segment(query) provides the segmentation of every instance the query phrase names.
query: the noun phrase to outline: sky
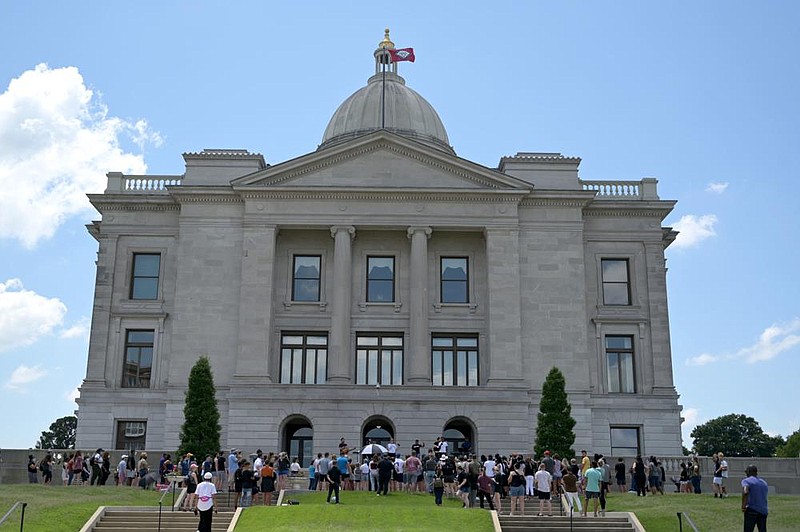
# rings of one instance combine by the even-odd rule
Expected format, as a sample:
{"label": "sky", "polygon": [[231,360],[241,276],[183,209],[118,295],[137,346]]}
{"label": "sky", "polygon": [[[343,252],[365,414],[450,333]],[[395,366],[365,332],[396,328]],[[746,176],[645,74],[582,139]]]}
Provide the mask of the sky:
{"label": "sky", "polygon": [[799,2],[694,1],[361,2],[151,1],[127,2],[0,1],[0,392],[2,396],[0,448],[30,448],[55,419],[74,413],[77,390],[85,374],[97,245],[84,226],[99,217],[84,195],[104,191],[107,171],[180,175],[184,169],[181,154],[209,148],[239,148],[261,153],[273,164],[316,150],[331,114],[346,97],[364,85],[375,68],[372,55],[387,26],[397,47],[414,47],[417,62],[402,64],[401,75],[437,109],[458,155],[495,169],[501,157],[521,151],[557,152],[582,158],[580,178],[590,180],[658,178],[659,197],[679,202],[664,223],[682,232],[666,252],[674,378],[683,408],[685,445],[694,426],[730,412],[754,417],[766,432],[785,436],[800,428],[800,287],[796,190],[798,178],[793,158],[800,149]]}

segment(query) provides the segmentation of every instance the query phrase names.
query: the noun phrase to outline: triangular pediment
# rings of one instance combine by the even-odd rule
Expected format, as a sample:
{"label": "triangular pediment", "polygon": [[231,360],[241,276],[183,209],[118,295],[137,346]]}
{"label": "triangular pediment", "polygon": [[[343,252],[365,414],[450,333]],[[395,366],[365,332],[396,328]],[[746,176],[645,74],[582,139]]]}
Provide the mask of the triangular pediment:
{"label": "triangular pediment", "polygon": [[237,187],[268,187],[273,186],[307,188],[378,188],[480,190],[525,190],[531,188],[528,184],[499,172],[386,131],[379,131],[336,146],[317,151],[234,180],[231,184]]}

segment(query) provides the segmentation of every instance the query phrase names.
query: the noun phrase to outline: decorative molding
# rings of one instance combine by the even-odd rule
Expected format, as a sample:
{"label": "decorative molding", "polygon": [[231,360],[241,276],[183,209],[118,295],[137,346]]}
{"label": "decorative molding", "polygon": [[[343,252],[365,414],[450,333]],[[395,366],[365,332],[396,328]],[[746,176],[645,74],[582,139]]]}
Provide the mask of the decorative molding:
{"label": "decorative molding", "polygon": [[412,226],[407,229],[407,238],[410,240],[416,232],[422,232],[426,235],[427,239],[430,239],[432,234],[432,229],[427,226]]}
{"label": "decorative molding", "polygon": [[285,200],[342,200],[400,202],[418,201],[441,202],[505,203],[517,204],[528,191],[498,191],[492,194],[485,191],[465,192],[457,192],[442,189],[423,191],[381,189],[359,190],[346,189],[332,190],[308,189],[268,189],[236,188],[236,192],[245,200],[258,199]]}
{"label": "decorative molding", "polygon": [[349,235],[352,241],[355,237],[356,230],[354,226],[340,226],[336,225],[331,227],[330,226],[330,230],[331,238],[335,238],[338,232],[346,231]]}

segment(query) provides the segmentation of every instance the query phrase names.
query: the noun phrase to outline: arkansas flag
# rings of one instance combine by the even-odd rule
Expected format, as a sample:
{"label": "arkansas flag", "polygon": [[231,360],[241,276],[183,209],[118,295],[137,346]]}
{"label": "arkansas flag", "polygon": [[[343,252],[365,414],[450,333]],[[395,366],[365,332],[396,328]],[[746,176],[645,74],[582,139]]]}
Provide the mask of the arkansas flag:
{"label": "arkansas flag", "polygon": [[403,48],[401,49],[390,49],[389,51],[392,62],[397,62],[406,61],[415,62],[415,57],[413,48]]}

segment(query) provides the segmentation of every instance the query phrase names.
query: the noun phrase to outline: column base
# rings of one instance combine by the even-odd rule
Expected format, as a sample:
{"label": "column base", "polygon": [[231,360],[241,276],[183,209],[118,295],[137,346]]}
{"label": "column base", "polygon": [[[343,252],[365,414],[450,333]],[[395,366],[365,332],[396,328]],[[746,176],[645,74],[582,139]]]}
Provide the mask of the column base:
{"label": "column base", "polygon": [[426,385],[430,386],[432,383],[431,378],[427,377],[409,377],[406,382],[406,384],[413,385]]}
{"label": "column base", "polygon": [[351,384],[351,380],[349,377],[345,376],[329,376],[327,380],[327,383],[332,384]]}

